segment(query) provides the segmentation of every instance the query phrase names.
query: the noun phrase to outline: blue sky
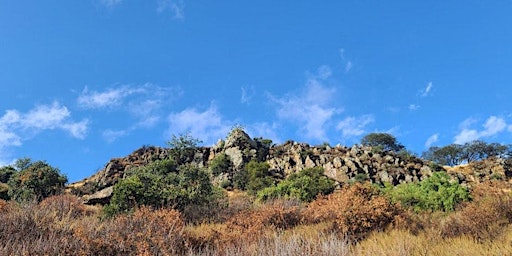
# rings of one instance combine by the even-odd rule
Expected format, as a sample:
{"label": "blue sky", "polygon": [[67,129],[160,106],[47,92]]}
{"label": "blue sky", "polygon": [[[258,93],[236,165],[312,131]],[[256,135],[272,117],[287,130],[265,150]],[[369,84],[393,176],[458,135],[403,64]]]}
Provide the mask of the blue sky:
{"label": "blue sky", "polygon": [[490,142],[511,143],[512,135],[512,2],[502,0],[490,1],[289,1],[123,0],[45,1],[8,0],[0,2],[0,164],[8,164],[21,157],[44,160],[60,168],[73,182],[97,172],[110,158],[124,156],[143,145],[164,146],[171,135],[189,131],[208,146],[225,137],[234,125],[242,125],[251,136],[269,138],[279,143],[290,139],[315,145],[326,142],[351,146],[369,132],[390,132],[411,151],[420,153],[432,145],[440,146],[480,139]]}

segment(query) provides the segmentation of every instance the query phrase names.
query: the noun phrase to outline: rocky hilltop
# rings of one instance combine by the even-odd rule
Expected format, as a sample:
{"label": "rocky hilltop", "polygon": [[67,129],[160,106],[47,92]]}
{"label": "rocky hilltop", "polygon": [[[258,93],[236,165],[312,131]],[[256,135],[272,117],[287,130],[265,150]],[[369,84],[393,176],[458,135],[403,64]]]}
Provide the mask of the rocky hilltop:
{"label": "rocky hilltop", "polygon": [[[197,147],[186,159],[187,163],[202,167],[209,167],[213,159],[221,154],[228,156],[231,162],[231,166],[215,177],[217,181],[231,177],[238,172],[243,171],[245,164],[252,160],[267,162],[270,167],[269,171],[274,177],[283,179],[291,173],[297,172],[305,168],[321,166],[324,170],[325,175],[337,181],[340,185],[357,180],[365,180],[380,184],[385,183],[398,184],[423,180],[434,172],[444,168],[410,155],[375,150],[370,147],[356,145],[349,147],[339,145],[332,147],[328,145],[312,146],[308,144],[289,141],[280,145],[270,145],[270,142],[262,139],[253,139],[241,129],[234,129],[225,140],[220,140],[214,147]],[[119,180],[123,178],[125,173],[132,168],[143,166],[154,161],[169,158],[172,150],[168,148],[150,146],[138,149],[126,157],[112,159],[98,172],[92,176],[81,181],[69,185],[67,189],[81,196],[87,203],[107,203],[112,193],[113,187]],[[510,164],[502,159],[494,159],[454,168],[445,168],[458,182],[465,184],[497,178],[509,180],[512,176]]]}

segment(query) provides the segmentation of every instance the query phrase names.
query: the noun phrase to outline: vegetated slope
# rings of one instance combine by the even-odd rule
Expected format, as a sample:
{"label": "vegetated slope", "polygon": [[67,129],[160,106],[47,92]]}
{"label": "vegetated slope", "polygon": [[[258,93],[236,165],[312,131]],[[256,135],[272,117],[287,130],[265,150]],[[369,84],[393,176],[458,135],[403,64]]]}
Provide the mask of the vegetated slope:
{"label": "vegetated slope", "polygon": [[[326,145],[312,146],[308,144],[289,141],[279,145],[271,145],[271,141],[259,138],[253,139],[241,129],[234,129],[225,140],[220,140],[214,147],[198,147],[184,155],[180,161],[200,167],[209,167],[222,156],[226,164],[212,171],[215,182],[229,188],[237,174],[243,171],[246,164],[252,160],[256,161],[267,162],[270,167],[269,171],[274,178],[282,179],[305,168],[322,167],[325,175],[333,179],[340,185],[353,181],[367,180],[373,183],[381,184],[388,183],[395,185],[409,182],[420,181],[430,176],[433,172],[446,169],[451,176],[460,183],[465,184],[493,179],[509,180],[512,175],[510,162],[503,159],[491,159],[475,162],[468,166],[451,168],[439,166],[406,153],[397,153],[390,151],[384,151],[369,147],[355,145],[351,147]],[[102,169],[92,176],[81,181],[69,185],[67,189],[80,196],[87,202],[91,204],[100,203],[108,203],[114,185],[132,168],[146,165],[154,161],[168,158],[172,153],[172,149],[152,146],[144,146],[125,157],[112,159]]]}

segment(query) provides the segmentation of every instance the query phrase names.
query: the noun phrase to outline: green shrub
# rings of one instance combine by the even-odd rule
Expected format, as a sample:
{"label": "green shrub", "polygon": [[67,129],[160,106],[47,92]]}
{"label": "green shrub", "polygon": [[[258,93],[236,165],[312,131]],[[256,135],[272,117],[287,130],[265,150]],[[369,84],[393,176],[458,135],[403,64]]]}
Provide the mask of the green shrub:
{"label": "green shrub", "polygon": [[171,155],[177,163],[182,164],[189,162],[194,159],[193,158],[198,145],[203,142],[199,139],[192,137],[188,131],[187,133],[178,135],[172,135],[172,139],[166,143],[171,149]]}
{"label": "green shrub", "polygon": [[206,170],[190,165],[184,165],[176,167],[173,161],[167,160],[153,162],[151,165],[132,170],[126,178],[117,183],[114,187],[112,198],[110,204],[105,207],[104,211],[107,216],[111,216],[119,213],[130,212],[135,208],[143,205],[158,208],[171,207],[183,211],[187,206],[194,205],[204,205],[216,202],[218,193],[215,192],[208,173]]}
{"label": "green shrub", "polygon": [[249,181],[249,174],[246,168],[244,169],[243,169],[234,173],[232,182],[235,189],[245,190],[247,189],[247,185]]}
{"label": "green shrub", "polygon": [[468,190],[457,182],[451,180],[450,176],[445,172],[435,172],[432,176],[418,183],[401,184],[394,187],[387,185],[384,189],[385,193],[395,202],[400,202],[402,206],[409,207],[418,212],[421,211],[453,211],[458,203],[470,200],[470,194]]}
{"label": "green shrub", "polygon": [[356,182],[363,183],[368,180],[369,180],[368,174],[364,173],[358,173],[352,178],[352,182]]}
{"label": "green shrub", "polygon": [[32,200],[40,201],[45,198],[50,196],[59,194],[62,192],[67,181],[67,177],[61,174],[59,169],[51,166],[43,161],[32,162],[30,159],[26,158],[19,161],[21,163],[16,165],[24,169],[21,169],[12,175],[8,181],[9,190],[8,195],[10,198],[19,202],[34,201]]}
{"label": "green shrub", "polygon": [[10,166],[5,166],[0,168],[0,183],[7,183],[12,176],[16,173],[16,169]]}
{"label": "green shrub", "polygon": [[323,168],[319,167],[311,168],[304,169],[297,173],[292,174],[275,186],[268,187],[258,192],[258,199],[263,200],[282,198],[295,198],[307,202],[314,200],[319,194],[325,195],[333,192],[335,188],[335,182],[323,174],[324,172]]}
{"label": "green shrub", "polygon": [[262,162],[250,161],[245,167],[247,172],[248,178],[246,188],[251,195],[256,195],[258,191],[271,186],[274,185],[274,179],[270,176],[269,169],[270,167],[268,163]]}
{"label": "green shrub", "polygon": [[224,153],[221,153],[213,158],[211,162],[209,167],[211,171],[212,175],[216,176],[221,174],[224,173],[228,173],[231,168],[232,164],[230,159],[229,156]]}

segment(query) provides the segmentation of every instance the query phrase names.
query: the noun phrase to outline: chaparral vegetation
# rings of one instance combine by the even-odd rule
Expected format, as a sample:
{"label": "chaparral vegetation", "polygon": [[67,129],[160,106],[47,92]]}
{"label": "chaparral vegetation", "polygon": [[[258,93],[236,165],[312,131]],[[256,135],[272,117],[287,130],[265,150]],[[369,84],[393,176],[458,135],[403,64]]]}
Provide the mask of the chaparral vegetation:
{"label": "chaparral vegetation", "polygon": [[512,163],[510,146],[480,141],[465,144],[431,148],[420,158],[409,152],[390,134],[370,134],[362,138],[361,146],[345,147],[326,144],[312,147],[303,143],[292,142],[276,145],[264,138],[252,139],[238,126],[227,138],[211,148],[198,146],[200,142],[187,134],[173,136],[166,149],[145,146],[126,158],[113,160],[94,177],[70,185],[59,169],[43,161],[20,159],[14,165],[0,168],[0,255],[508,255],[512,254]]}

